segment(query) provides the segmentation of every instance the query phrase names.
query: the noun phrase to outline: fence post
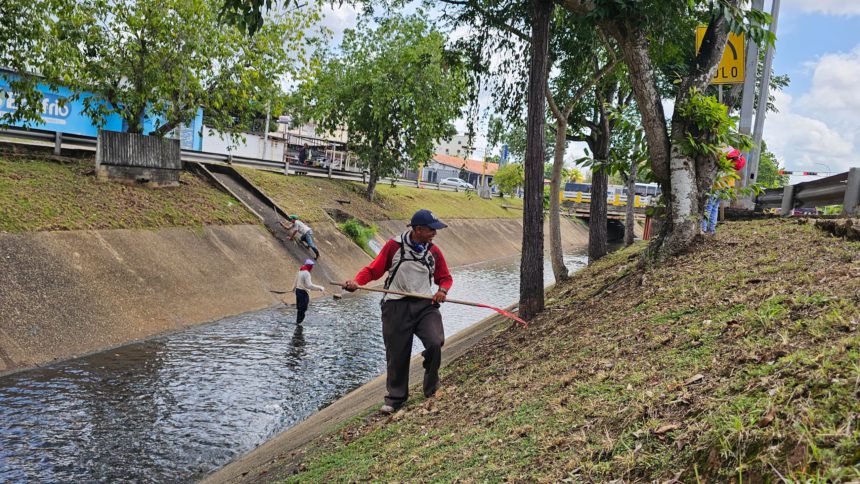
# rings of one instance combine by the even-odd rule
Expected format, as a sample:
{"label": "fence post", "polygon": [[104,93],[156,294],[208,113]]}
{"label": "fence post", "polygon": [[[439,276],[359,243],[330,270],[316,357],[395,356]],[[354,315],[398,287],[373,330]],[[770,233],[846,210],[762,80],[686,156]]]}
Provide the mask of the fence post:
{"label": "fence post", "polygon": [[780,215],[782,217],[786,217],[790,215],[794,207],[794,195],[795,185],[790,185],[785,187],[784,186],[783,197]]}
{"label": "fence post", "polygon": [[289,175],[289,168],[290,166],[289,159],[285,157],[284,164],[284,175],[287,176]]}
{"label": "fence post", "polygon": [[332,177],[332,163],[333,162],[329,161],[328,166],[328,178],[331,179]]}
{"label": "fence post", "polygon": [[854,167],[849,169],[843,207],[843,214],[851,216],[856,215],[860,215],[860,168]]}
{"label": "fence post", "polygon": [[55,140],[54,149],[53,151],[54,155],[60,155],[61,153],[62,137],[62,133],[58,131],[56,132],[55,133]]}

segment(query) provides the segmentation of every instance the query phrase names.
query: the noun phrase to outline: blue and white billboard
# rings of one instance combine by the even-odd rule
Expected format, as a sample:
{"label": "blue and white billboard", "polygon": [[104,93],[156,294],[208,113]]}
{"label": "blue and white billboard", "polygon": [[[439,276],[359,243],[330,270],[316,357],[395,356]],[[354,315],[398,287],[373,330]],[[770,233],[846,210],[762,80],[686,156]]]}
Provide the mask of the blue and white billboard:
{"label": "blue and white billboard", "polygon": [[[11,124],[14,126],[94,137],[98,135],[99,127],[95,125],[90,117],[84,114],[84,99],[93,95],[89,93],[83,93],[76,99],[71,99],[74,93],[64,86],[54,90],[40,83],[37,87],[43,94],[41,115],[44,122],[21,121]],[[183,125],[174,132],[179,134],[181,148],[185,149],[202,150],[203,111],[199,109],[190,127]],[[4,75],[9,76],[14,75],[4,72],[0,76],[0,114],[14,112],[17,108],[16,97]],[[104,117],[103,130],[124,132],[128,129],[121,116],[112,113]],[[149,117],[144,124],[144,134],[150,134],[158,118]]]}
{"label": "blue and white billboard", "polygon": [[[12,124],[16,126],[95,137],[98,133],[98,127],[94,125],[91,119],[83,113],[84,105],[82,99],[90,95],[85,93],[79,99],[69,100],[73,93],[68,89],[62,87],[56,90],[52,90],[47,86],[39,83],[38,88],[44,95],[41,115],[43,119],[42,123],[23,121]],[[17,101],[15,93],[9,89],[9,83],[0,75],[0,112],[14,112],[17,108]],[[123,125],[122,118],[116,114],[111,114],[105,118],[104,130],[123,131]]]}

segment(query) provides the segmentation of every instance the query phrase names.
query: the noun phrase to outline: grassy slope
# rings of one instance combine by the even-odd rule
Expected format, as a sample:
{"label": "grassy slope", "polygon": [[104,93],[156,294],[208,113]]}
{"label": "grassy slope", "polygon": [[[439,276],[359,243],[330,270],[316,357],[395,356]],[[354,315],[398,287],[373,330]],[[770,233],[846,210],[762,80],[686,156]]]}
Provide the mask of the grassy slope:
{"label": "grassy slope", "polygon": [[64,163],[42,160],[0,156],[0,231],[14,232],[56,230],[133,228],[155,228],[169,226],[200,226],[204,224],[232,224],[259,223],[257,219],[234,199],[213,187],[193,174],[182,173],[179,188],[152,189],[97,181],[93,175],[93,162],[73,160]]}
{"label": "grassy slope", "polygon": [[[298,213],[311,222],[327,219],[323,209],[337,208],[365,221],[396,219],[409,219],[416,210],[422,208],[431,209],[439,218],[522,218],[522,211],[505,209],[501,205],[522,207],[521,199],[499,198],[484,200],[473,193],[442,191],[401,186],[378,185],[375,200],[372,204],[363,198],[364,188],[360,183],[338,180],[331,180],[297,176],[285,177],[278,174],[249,169],[240,169],[243,174],[288,212]],[[349,204],[338,204],[337,199],[350,200]]]}
{"label": "grassy slope", "polygon": [[318,444],[295,482],[472,480],[587,481],[673,479],[711,482],[777,480],[779,476],[798,479],[860,479],[860,332],[860,244],[827,237],[808,225],[779,221],[727,223],[715,240],[644,274],[635,267],[641,245],[612,255],[550,293],[547,310],[526,330],[507,331],[480,344],[444,372],[442,396],[431,400],[416,398],[393,419],[373,414],[356,420]]}

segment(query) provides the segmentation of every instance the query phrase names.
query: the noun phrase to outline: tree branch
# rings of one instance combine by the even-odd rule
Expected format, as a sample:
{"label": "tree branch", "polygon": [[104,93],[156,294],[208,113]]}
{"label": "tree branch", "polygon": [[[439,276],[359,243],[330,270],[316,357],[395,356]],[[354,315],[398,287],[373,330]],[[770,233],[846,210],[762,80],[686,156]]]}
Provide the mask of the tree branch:
{"label": "tree branch", "polygon": [[629,78],[640,113],[647,140],[648,151],[655,177],[664,187],[670,187],[669,168],[670,140],[660,95],[656,80],[656,70],[651,59],[646,35],[642,29],[625,22],[612,22],[606,21],[601,23],[601,28],[618,41],[628,68]]}
{"label": "tree branch", "polygon": [[460,0],[439,0],[443,3],[460,6],[467,7],[475,11],[485,18],[490,24],[499,29],[509,33],[526,42],[531,43],[531,37],[522,31],[499,18],[488,10],[480,6],[476,2],[469,0],[462,1]]}
{"label": "tree branch", "polygon": [[577,135],[566,135],[566,139],[567,141],[578,142],[587,142],[587,138],[585,135],[579,134],[575,134]]}
{"label": "tree branch", "polygon": [[620,59],[614,58],[602,68],[596,68],[599,61],[595,56],[595,66],[597,71],[595,75],[590,78],[585,84],[580,87],[568,103],[563,112],[557,105],[553,97],[548,83],[545,90],[546,92],[546,97],[554,116],[558,119],[567,119],[574,108],[583,97],[590,92],[591,88],[601,80],[606,75],[614,69],[620,61]]}
{"label": "tree branch", "polygon": [[[699,51],[695,61],[694,73],[686,77],[685,81],[681,85],[678,100],[684,100],[689,94],[690,88],[703,93],[711,81],[725,49],[729,34],[728,23],[724,13],[721,10],[709,24],[705,34]],[[739,0],[725,0],[728,4],[736,6]]]}
{"label": "tree branch", "polygon": [[557,105],[552,94],[548,81],[545,86],[545,96],[552,113],[557,120],[563,120],[567,118],[565,117]]}
{"label": "tree branch", "polygon": [[562,7],[572,12],[582,14],[586,14],[592,12],[596,7],[594,0],[561,0],[559,3]]}

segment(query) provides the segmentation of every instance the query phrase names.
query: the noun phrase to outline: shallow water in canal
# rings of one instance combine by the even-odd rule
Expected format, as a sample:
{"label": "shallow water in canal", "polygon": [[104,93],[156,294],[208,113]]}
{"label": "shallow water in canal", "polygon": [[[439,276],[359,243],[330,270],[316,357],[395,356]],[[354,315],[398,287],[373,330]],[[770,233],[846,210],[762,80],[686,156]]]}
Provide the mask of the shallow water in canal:
{"label": "shallow water in canal", "polygon": [[[313,301],[303,326],[296,326],[294,308],[276,308],[245,314],[98,354],[0,378],[0,481],[131,482],[192,481],[250,450],[385,371],[378,293],[358,294],[338,300],[323,298]],[[503,307],[518,299],[519,258],[473,265],[455,270],[452,297]],[[489,310],[443,303],[442,309],[447,337],[493,313]],[[566,265],[573,271],[585,265],[586,256],[567,256]],[[547,282],[553,281],[549,262],[544,265]],[[422,350],[417,339],[413,351]]]}

